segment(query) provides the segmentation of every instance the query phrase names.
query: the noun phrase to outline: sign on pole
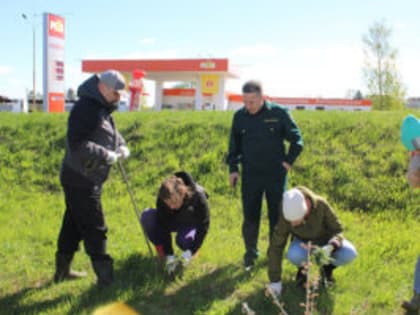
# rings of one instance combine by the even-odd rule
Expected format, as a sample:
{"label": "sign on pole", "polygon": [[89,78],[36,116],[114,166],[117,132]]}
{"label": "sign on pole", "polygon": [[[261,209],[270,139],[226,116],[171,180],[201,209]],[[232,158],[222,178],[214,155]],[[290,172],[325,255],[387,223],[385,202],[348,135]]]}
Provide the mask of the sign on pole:
{"label": "sign on pole", "polygon": [[44,111],[49,112],[64,112],[65,98],[64,71],[64,43],[65,37],[64,18],[50,13],[44,13],[44,29],[43,70],[43,97]]}
{"label": "sign on pole", "polygon": [[217,74],[209,74],[205,73],[207,74],[201,74],[201,93],[217,94],[219,90],[219,75]]}

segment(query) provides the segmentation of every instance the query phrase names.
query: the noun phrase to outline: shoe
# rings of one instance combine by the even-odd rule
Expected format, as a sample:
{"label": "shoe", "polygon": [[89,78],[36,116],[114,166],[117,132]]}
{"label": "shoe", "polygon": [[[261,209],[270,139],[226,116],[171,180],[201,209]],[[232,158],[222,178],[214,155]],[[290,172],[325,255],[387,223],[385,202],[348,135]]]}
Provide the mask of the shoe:
{"label": "shoe", "polygon": [[244,262],[244,266],[246,271],[251,271],[255,265],[255,260],[253,259],[245,259]]}
{"label": "shoe", "polygon": [[258,254],[247,252],[244,256],[244,266],[246,271],[251,271],[255,265],[255,260],[257,259],[258,255]]}
{"label": "shoe", "polygon": [[75,271],[70,268],[73,257],[74,254],[64,254],[56,253],[56,270],[53,279],[55,283],[58,283],[67,280],[74,280],[86,277],[87,273],[83,271]]}
{"label": "shoe", "polygon": [[333,272],[336,267],[335,265],[329,264],[324,266],[323,266],[321,270],[321,284],[325,286],[326,287],[331,286],[335,284],[335,279],[333,276]]}
{"label": "shoe", "polygon": [[298,287],[302,287],[304,288],[307,281],[307,275],[305,269],[303,267],[299,267],[296,274],[295,278],[296,284]]}
{"label": "shoe", "polygon": [[403,301],[402,305],[401,306],[405,309],[409,311],[418,311],[420,308],[420,294],[415,292],[414,292],[413,296],[410,301]]}
{"label": "shoe", "polygon": [[103,288],[101,287],[106,287],[112,284],[114,280],[113,267],[113,263],[112,259],[108,260],[92,260],[92,265],[96,275],[97,275],[97,283],[98,287]]}

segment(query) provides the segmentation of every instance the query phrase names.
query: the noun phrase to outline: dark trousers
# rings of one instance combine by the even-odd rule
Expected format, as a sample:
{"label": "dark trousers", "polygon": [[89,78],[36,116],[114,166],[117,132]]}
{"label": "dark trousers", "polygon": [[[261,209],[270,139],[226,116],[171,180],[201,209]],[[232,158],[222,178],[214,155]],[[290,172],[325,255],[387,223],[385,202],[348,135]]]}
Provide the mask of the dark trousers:
{"label": "dark trousers", "polygon": [[143,211],[141,218],[141,222],[147,236],[150,240],[155,246],[163,246],[165,255],[172,255],[173,253],[171,232],[176,232],[176,243],[178,247],[184,251],[190,249],[194,254],[195,250],[194,250],[197,241],[196,236],[197,232],[197,228],[193,226],[177,226],[175,223],[168,227],[169,229],[165,228],[158,223],[157,216],[157,210],[150,208]]}
{"label": "dark trousers", "polygon": [[107,229],[100,199],[102,191],[102,187],[81,188],[63,185],[66,207],[61,228],[58,239],[57,250],[58,254],[72,255],[78,250],[80,241],[83,241],[85,249],[92,261],[109,260],[113,260],[106,252],[106,237]]}
{"label": "dark trousers", "polygon": [[261,211],[263,196],[265,195],[267,203],[269,224],[269,236],[271,237],[279,217],[280,206],[282,201],[282,196],[287,186],[287,178],[286,176],[280,180],[274,181],[270,180],[264,181],[260,181],[243,179],[242,184],[242,199],[244,218],[242,228],[242,233],[245,245],[246,251],[244,258],[245,260],[245,265],[251,263],[258,255],[258,250],[257,246],[261,216]]}

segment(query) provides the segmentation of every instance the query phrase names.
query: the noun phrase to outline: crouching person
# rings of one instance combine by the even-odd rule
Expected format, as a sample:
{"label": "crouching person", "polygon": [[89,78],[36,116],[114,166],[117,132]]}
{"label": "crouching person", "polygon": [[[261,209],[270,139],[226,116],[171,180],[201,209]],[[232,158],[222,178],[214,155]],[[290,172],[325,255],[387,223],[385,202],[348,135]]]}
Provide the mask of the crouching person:
{"label": "crouching person", "polygon": [[[160,187],[157,198],[156,209],[149,208],[142,213],[141,222],[147,236],[155,246],[159,258],[165,261],[165,271],[170,275],[174,273],[181,261],[184,267],[189,264],[194,254],[199,250],[206,236],[209,226],[210,220],[209,209],[207,201],[208,197],[202,186],[195,183],[191,175],[185,172],[178,172],[163,181]],[[176,258],[172,244],[172,232],[176,232],[176,244],[183,251],[179,259]]]}
{"label": "crouching person", "polygon": [[268,252],[268,272],[270,283],[268,286],[274,294],[280,295],[282,288],[281,277],[283,252],[288,240],[291,235],[291,243],[287,253],[287,257],[292,263],[298,267],[296,278],[297,284],[304,284],[306,281],[306,276],[304,272],[303,265],[307,260],[307,249],[301,246],[302,243],[306,243],[310,241],[314,245],[320,246],[326,255],[332,257],[332,263],[324,266],[321,272],[323,277],[322,283],[328,282],[330,283],[334,282],[333,271],[336,267],[346,264],[354,260],[357,255],[356,249],[349,241],[343,238],[342,231],[342,226],[336,215],[331,207],[325,199],[317,195],[307,188],[303,187],[298,187],[286,191],[283,195],[282,211],[280,213],[279,221],[275,228],[270,244]]}
{"label": "crouching person", "polygon": [[[401,136],[404,144],[404,136],[405,132],[412,137],[408,137],[410,143],[406,146],[409,150],[410,159],[407,174],[407,179],[409,184],[411,188],[416,189],[420,189],[420,120],[411,115],[406,118],[404,122],[410,122],[412,123],[408,127],[408,129],[404,131],[404,123],[401,130]],[[410,301],[403,301],[402,307],[410,311],[418,311],[420,308],[420,256],[419,254],[414,272],[414,276],[413,295]]]}

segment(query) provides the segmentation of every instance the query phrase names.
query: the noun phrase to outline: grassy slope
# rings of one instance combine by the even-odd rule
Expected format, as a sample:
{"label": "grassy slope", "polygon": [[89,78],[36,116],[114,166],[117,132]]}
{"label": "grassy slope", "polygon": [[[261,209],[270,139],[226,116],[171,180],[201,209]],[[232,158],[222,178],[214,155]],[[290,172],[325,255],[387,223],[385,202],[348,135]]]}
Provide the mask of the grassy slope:
{"label": "grassy slope", "polygon": [[[117,282],[112,288],[99,292],[95,289],[93,272],[83,251],[76,255],[75,266],[89,271],[89,277],[82,281],[51,285],[47,283],[53,271],[53,253],[63,210],[63,199],[57,175],[63,153],[66,115],[24,115],[2,114],[0,120],[0,241],[3,250],[0,254],[0,314],[88,314],[99,305],[117,300],[125,301],[144,314],[240,314],[240,304],[245,301],[259,314],[277,314],[274,306],[263,297],[262,288],[267,279],[264,254],[253,274],[246,274],[241,267],[243,248],[240,232],[241,212],[238,192],[231,192],[227,184],[227,169],[223,163],[232,114],[217,112],[190,113],[166,112],[165,113],[116,114],[117,123],[130,145],[133,157],[125,164],[140,208],[153,205],[157,188],[162,179],[175,170],[186,169],[209,191],[212,216],[211,229],[198,258],[189,268],[182,279],[169,283],[158,274],[148,253],[128,195],[117,169],[113,170],[104,192],[103,200],[109,228],[109,251],[115,258]],[[411,293],[412,272],[419,249],[416,236],[420,231],[416,218],[420,213],[420,194],[408,189],[404,176],[407,154],[399,142],[399,125],[406,112],[389,113],[295,112],[295,117],[305,136],[305,148],[290,177],[290,185],[303,184],[326,196],[335,207],[346,228],[345,234],[357,247],[360,255],[354,263],[337,271],[338,285],[319,299],[319,314],[400,314],[399,301]],[[294,267],[286,261],[283,298],[290,315],[303,313],[298,305],[304,294],[293,286]],[[260,237],[260,249],[264,253],[267,247],[267,220],[264,215]]]}

